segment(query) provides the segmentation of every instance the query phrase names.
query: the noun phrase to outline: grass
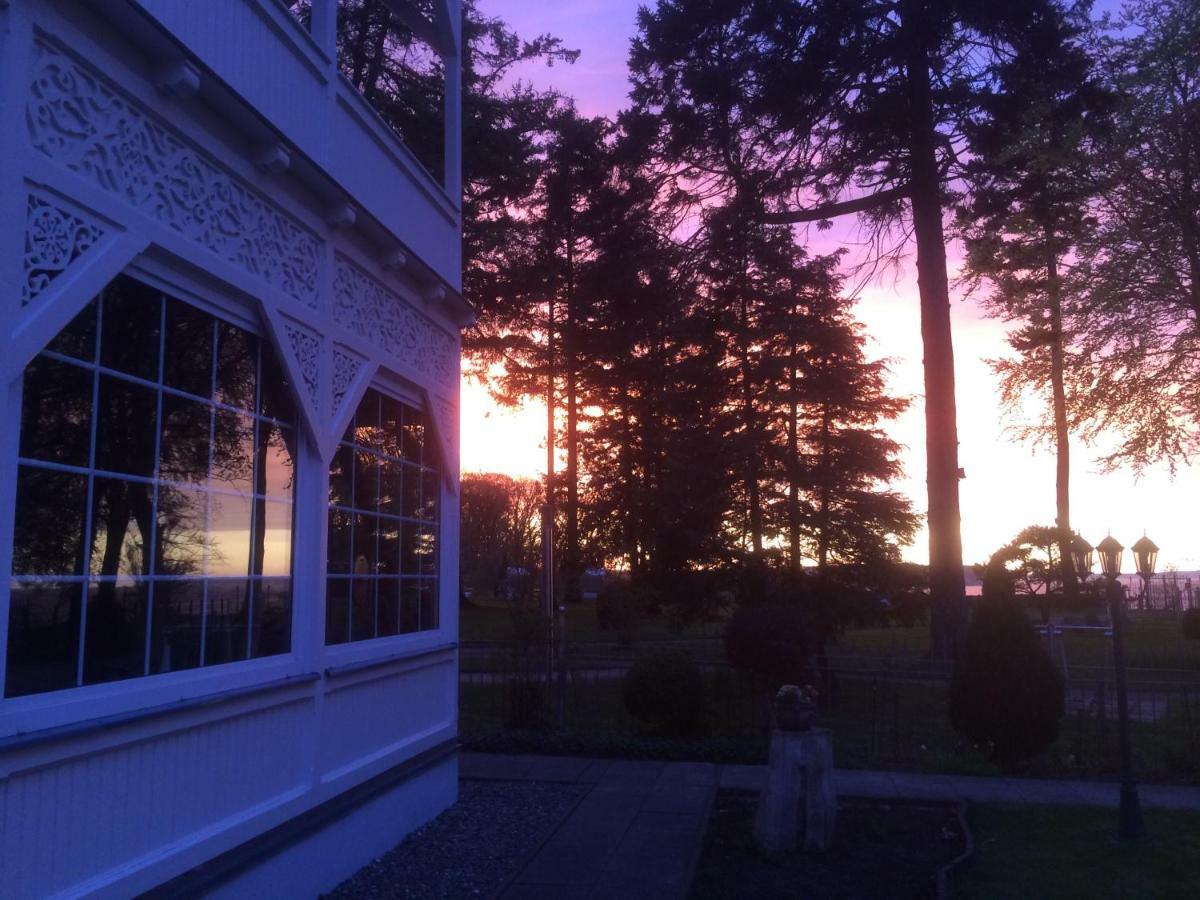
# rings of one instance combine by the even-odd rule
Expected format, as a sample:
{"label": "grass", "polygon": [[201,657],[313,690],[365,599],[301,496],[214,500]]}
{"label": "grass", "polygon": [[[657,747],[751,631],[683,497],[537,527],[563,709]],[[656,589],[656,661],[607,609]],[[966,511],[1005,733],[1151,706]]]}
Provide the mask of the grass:
{"label": "grass", "polygon": [[1139,898],[1195,898],[1200,878],[1200,811],[1146,810],[1149,840],[1131,847],[1115,843],[1116,810],[1076,807],[1022,806],[979,804],[968,807],[968,821],[977,842],[974,856],[954,875],[952,896],[958,900],[1020,900],[1024,898],[1053,898],[1057,900],[1111,900]]}
{"label": "grass", "polygon": [[[475,601],[460,610],[460,637],[463,642],[504,642],[512,635],[511,605],[507,601],[483,599]],[[635,630],[635,640],[663,640],[693,638],[720,638],[724,622],[701,622],[680,626],[664,616],[640,620]],[[602,630],[597,623],[594,601],[566,605],[566,631],[571,644],[606,642],[616,642],[619,636],[613,631]]]}

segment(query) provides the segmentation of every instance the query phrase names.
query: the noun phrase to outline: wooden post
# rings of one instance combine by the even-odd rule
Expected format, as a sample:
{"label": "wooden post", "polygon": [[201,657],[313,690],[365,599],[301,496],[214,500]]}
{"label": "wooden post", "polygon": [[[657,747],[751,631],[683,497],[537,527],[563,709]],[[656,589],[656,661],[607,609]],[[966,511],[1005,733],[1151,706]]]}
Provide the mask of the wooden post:
{"label": "wooden post", "polygon": [[754,829],[755,839],[768,854],[794,851],[800,846],[807,850],[826,851],[832,842],[835,824],[837,799],[833,778],[832,733],[827,729],[814,729],[806,731],[785,731],[775,728],[771,737],[766,784],[761,794]]}

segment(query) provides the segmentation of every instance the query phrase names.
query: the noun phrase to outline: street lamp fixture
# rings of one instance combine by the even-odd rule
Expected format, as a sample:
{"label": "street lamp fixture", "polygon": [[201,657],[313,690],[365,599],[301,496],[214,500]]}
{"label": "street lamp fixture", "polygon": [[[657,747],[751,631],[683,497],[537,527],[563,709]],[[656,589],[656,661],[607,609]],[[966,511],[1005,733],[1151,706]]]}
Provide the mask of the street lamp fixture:
{"label": "street lamp fixture", "polygon": [[1144,534],[1131,548],[1135,558],[1135,562],[1139,575],[1148,582],[1155,570],[1159,547]]}
{"label": "street lamp fixture", "polygon": [[1075,570],[1080,581],[1085,582],[1092,572],[1094,548],[1077,532],[1070,545],[1070,550]]}
{"label": "street lamp fixture", "polygon": [[1111,581],[1115,581],[1120,575],[1122,556],[1125,548],[1109,534],[1105,539],[1098,543],[1095,548],[1099,555],[1102,573]]}
{"label": "street lamp fixture", "polygon": [[[1124,592],[1118,581],[1124,547],[1109,534],[1095,549],[1100,558],[1101,568],[1108,581],[1107,589],[1112,627],[1114,676],[1116,684],[1120,759],[1120,798],[1118,836],[1121,841],[1133,841],[1145,837],[1145,830],[1134,772],[1129,719],[1124,648]],[[1078,570],[1090,569],[1090,554],[1086,550],[1086,541],[1078,537],[1071,550]]]}

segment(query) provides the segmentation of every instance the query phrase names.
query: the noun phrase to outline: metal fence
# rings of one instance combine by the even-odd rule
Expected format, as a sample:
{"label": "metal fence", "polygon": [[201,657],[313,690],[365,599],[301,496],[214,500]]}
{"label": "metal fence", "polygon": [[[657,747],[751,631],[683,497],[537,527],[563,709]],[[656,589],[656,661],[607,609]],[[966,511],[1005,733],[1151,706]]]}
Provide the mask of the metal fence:
{"label": "metal fence", "polygon": [[[986,754],[953,731],[948,715],[950,669],[946,663],[922,658],[833,654],[814,674],[821,696],[818,724],[833,729],[838,766],[866,768],[907,768],[931,771],[985,771]],[[586,752],[589,739],[607,739],[608,744],[647,739],[647,728],[626,711],[621,691],[634,654],[622,659],[575,658],[570,668],[549,679],[541,665],[515,666],[499,655],[460,674],[460,724],[466,738],[516,729],[574,736]],[[1129,702],[1139,769],[1143,777],[1173,780],[1200,778],[1200,671],[1132,668],[1129,673]],[[1099,776],[1117,771],[1116,701],[1110,664],[1070,664],[1064,673],[1066,710],[1055,746],[1025,768],[1028,774]],[[770,724],[768,693],[763,684],[747,679],[725,663],[701,656],[697,661],[704,681],[704,716],[689,746],[704,753],[708,744],[723,758],[752,762],[764,760]]]}

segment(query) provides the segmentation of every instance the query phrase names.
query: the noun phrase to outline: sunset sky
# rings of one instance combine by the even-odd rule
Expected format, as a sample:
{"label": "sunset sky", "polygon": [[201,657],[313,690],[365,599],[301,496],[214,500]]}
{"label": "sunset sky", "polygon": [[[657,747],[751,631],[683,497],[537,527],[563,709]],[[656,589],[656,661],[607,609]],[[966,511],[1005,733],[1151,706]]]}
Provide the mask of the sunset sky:
{"label": "sunset sky", "polygon": [[[985,360],[1008,354],[1004,324],[985,318],[971,299],[957,298],[953,306],[961,463],[968,476],[961,483],[964,554],[967,563],[981,561],[1028,524],[1052,524],[1054,517],[1054,462],[1051,450],[1015,442],[1000,415],[995,379]],[[1127,470],[1102,476],[1095,461],[1097,451],[1073,443],[1072,522],[1093,544],[1110,531],[1127,547],[1145,531],[1161,546],[1159,568],[1200,569],[1200,546],[1197,541],[1200,507],[1192,507],[1200,482],[1195,470],[1181,469],[1172,480],[1165,466],[1144,473],[1140,479]],[[482,11],[505,18],[523,37],[549,32],[583,53],[576,65],[526,69],[521,76],[541,86],[553,85],[574,98],[582,114],[610,116],[627,103],[626,54],[634,30],[638,0],[561,0],[555,3],[525,0],[481,0]],[[890,429],[904,446],[905,480],[898,485],[922,512],[925,504],[921,348],[915,275],[911,258],[903,271],[888,273],[863,289],[856,310],[869,335],[868,355],[892,359],[891,392],[915,398],[911,410]],[[463,384],[462,423],[462,470],[491,471],[540,477],[545,468],[545,406],[533,402],[516,411],[498,408],[479,384]],[[809,245],[814,252],[829,251],[844,243],[852,248],[849,260],[856,258],[857,229],[846,222]],[[927,561],[924,531],[905,555],[915,561]],[[952,264],[959,254],[949,247]],[[1128,553],[1124,568],[1133,570]]]}

